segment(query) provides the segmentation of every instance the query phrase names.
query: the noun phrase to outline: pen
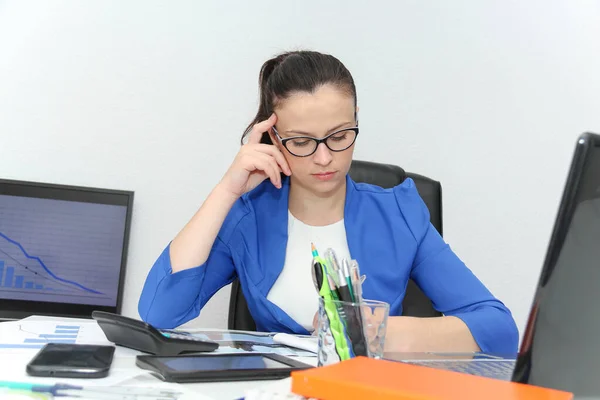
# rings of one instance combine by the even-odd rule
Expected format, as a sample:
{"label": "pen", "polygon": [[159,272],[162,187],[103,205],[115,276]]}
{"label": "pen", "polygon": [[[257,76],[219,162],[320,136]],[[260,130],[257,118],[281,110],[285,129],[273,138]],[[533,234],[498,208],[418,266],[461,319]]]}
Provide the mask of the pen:
{"label": "pen", "polygon": [[342,262],[342,266],[341,271],[342,269],[344,279],[350,292],[351,302],[356,302],[357,301],[352,282],[350,274],[350,268],[347,260],[343,258]]}
{"label": "pen", "polygon": [[362,280],[360,276],[360,271],[356,260],[351,260],[350,262],[351,266],[350,271],[351,269],[351,276],[353,283],[354,293],[356,301],[359,302],[362,300]]}
{"label": "pen", "polygon": [[48,393],[34,392],[23,390],[3,388],[0,388],[0,399],[18,399],[22,400],[26,399],[39,400],[51,400],[56,398],[52,394]]}
{"label": "pen", "polygon": [[339,290],[335,283],[330,275],[327,275],[327,278],[331,292],[332,298],[337,301],[341,299],[340,298]]}
{"label": "pen", "polygon": [[318,262],[324,267],[325,271],[326,273],[327,271],[327,265],[326,260],[323,259],[319,254],[314,243],[311,243],[311,250],[313,258],[313,260]]}
{"label": "pen", "polygon": [[98,398],[123,399],[138,399],[142,398],[157,399],[177,399],[181,392],[162,389],[150,389],[134,387],[87,387],[65,384],[46,385],[7,381],[0,381],[0,388],[7,388],[13,390],[21,390],[39,393],[49,393],[56,397],[82,397],[98,399]]}
{"label": "pen", "polygon": [[325,251],[325,259],[330,267],[327,271],[333,278],[333,279],[338,287],[340,283],[338,276],[338,272],[340,269],[340,264],[334,250],[330,248]]}
{"label": "pen", "polygon": [[312,267],[313,277],[313,282],[318,293],[322,298],[326,299],[331,297],[332,293],[328,282],[325,278],[327,277],[322,264],[314,258]]}
{"label": "pen", "polygon": [[353,303],[353,299],[349,286],[348,286],[342,270],[338,270],[340,284],[337,289],[339,294],[340,300],[345,301],[343,302]]}
{"label": "pen", "polygon": [[334,300],[339,300],[339,294],[337,288],[338,283],[337,280],[337,276],[332,275],[332,268],[328,268],[328,265],[326,260],[319,256],[318,252],[314,243],[311,243],[311,248],[314,261],[319,262],[323,267],[324,275],[329,285],[330,290]]}
{"label": "pen", "polygon": [[65,390],[58,391],[56,397],[78,398],[92,400],[175,400],[179,397],[165,396],[161,396],[157,394],[115,393],[84,390],[76,390],[71,389]]}
{"label": "pen", "polygon": [[325,257],[326,259],[330,264],[333,270],[336,271],[340,269],[340,265],[337,257],[334,250],[330,248],[328,248],[325,252]]}

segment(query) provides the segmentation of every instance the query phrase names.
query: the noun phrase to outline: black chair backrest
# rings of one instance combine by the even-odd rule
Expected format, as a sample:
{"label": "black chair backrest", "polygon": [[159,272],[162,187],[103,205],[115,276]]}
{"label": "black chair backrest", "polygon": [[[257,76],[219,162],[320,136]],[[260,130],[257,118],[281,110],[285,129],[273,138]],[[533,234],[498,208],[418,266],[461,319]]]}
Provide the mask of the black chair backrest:
{"label": "black chair backrest", "polygon": [[[402,168],[394,165],[355,160],[353,160],[349,174],[354,181],[368,183],[380,186],[384,188],[391,188],[401,183],[408,177],[413,179],[419,193],[429,210],[431,223],[441,235],[443,234],[442,213],[442,192],[440,182],[418,174],[405,172]],[[255,331],[256,325],[249,311],[238,280],[236,279],[232,284],[229,308],[228,329]],[[442,315],[434,309],[431,302],[411,278],[408,283],[403,305],[403,315],[419,317],[433,317]]]}

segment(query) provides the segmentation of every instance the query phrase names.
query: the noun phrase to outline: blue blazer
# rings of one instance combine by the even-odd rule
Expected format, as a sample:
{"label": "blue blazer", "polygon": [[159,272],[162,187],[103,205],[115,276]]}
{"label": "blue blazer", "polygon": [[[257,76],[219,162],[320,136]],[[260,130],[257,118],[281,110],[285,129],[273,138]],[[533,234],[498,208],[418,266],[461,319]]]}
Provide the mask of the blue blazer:
{"label": "blue blazer", "polygon": [[[348,245],[352,258],[357,260],[362,274],[368,276],[363,286],[363,298],[385,301],[390,304],[390,316],[402,315],[402,304],[409,278],[413,279],[432,302],[435,308],[446,316],[456,316],[465,322],[482,351],[506,354],[515,354],[518,346],[518,331],[512,315],[505,305],[493,296],[488,290],[453,252],[430,222],[429,212],[410,178],[392,189],[383,189],[373,185],[356,183],[348,176],[344,217]],[[198,316],[203,306],[218,290],[238,277],[250,311],[260,331],[308,334],[306,330],[266,297],[283,269],[287,242],[289,178],[285,178],[280,189],[275,188],[268,180],[238,199],[226,218],[205,264],[172,274],[168,245],[163,251],[148,274],[139,302],[138,310],[142,319],[159,328],[174,328]]]}

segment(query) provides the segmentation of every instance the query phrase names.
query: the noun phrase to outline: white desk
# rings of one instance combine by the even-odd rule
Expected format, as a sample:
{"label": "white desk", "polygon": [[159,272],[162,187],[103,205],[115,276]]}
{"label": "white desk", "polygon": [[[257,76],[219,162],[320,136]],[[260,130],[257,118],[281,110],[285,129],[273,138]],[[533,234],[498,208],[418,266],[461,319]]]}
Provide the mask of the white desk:
{"label": "white desk", "polygon": [[[264,380],[260,381],[226,382],[205,383],[183,384],[169,384],[162,382],[150,374],[143,374],[122,384],[133,384],[143,386],[152,386],[157,384],[166,385],[173,388],[183,388],[184,390],[192,392],[197,395],[202,395],[214,400],[230,400],[242,398],[247,391],[256,388],[262,387],[272,382]],[[136,370],[141,371],[135,364],[135,356],[133,357],[123,357],[118,360],[119,365],[129,370]],[[298,358],[299,361],[312,365],[316,365],[317,358]]]}
{"label": "white desk", "polygon": [[[37,353],[38,349],[26,349],[12,350],[0,349],[0,375],[3,380],[32,382],[37,383],[52,384],[57,382],[81,385],[117,385],[164,388],[169,388],[186,393],[185,399],[208,400],[206,399],[225,400],[240,399],[249,390],[269,385],[272,381],[217,382],[213,383],[178,384],[163,382],[149,372],[138,368],[135,364],[135,357],[141,352],[121,347],[117,347],[110,373],[107,378],[86,380],[43,378],[35,378],[27,376],[25,372],[26,365],[33,356]],[[316,365],[317,359],[313,357],[298,357],[298,360],[310,365]],[[56,319],[57,321],[66,322],[73,321],[72,319]],[[94,344],[109,344],[108,340],[106,343],[95,342]]]}

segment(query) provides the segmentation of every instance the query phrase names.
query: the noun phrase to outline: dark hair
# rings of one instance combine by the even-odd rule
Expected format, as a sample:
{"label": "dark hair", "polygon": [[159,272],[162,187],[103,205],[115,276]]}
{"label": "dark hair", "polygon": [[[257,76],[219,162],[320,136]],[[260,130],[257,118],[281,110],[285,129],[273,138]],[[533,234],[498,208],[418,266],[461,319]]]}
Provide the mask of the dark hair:
{"label": "dark hair", "polygon": [[[241,139],[243,144],[245,138],[250,132],[254,125],[269,118],[273,112],[277,101],[285,99],[296,92],[305,92],[312,93],[325,84],[331,84],[353,97],[355,106],[357,102],[356,89],[352,76],[346,67],[335,56],[312,51],[291,51],[279,55],[267,61],[262,65],[259,76],[259,85],[260,97],[258,111],[252,122],[247,126]],[[261,143],[273,144],[267,132],[263,132]]]}

